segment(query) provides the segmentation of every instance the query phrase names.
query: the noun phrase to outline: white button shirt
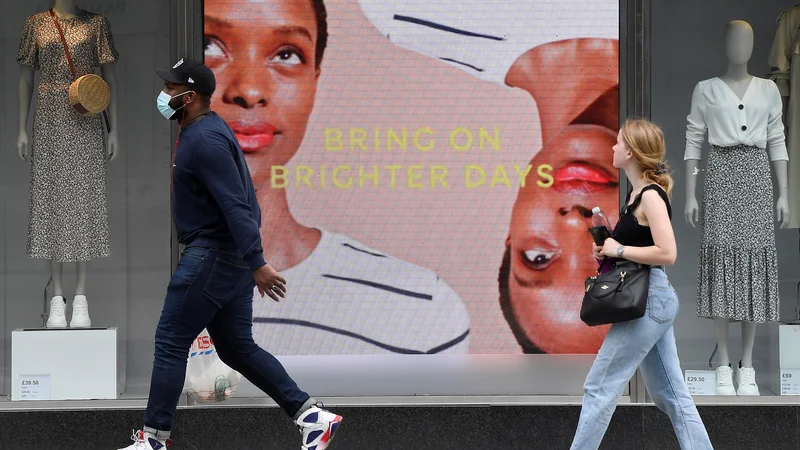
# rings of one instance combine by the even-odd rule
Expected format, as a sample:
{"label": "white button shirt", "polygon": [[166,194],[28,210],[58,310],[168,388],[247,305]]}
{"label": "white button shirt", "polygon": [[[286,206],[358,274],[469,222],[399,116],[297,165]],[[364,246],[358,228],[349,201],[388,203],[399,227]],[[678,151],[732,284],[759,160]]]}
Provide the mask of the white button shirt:
{"label": "white button shirt", "polygon": [[779,91],[775,83],[768,79],[753,77],[743,97],[740,100],[726,83],[717,77],[698,82],[693,92],[690,112],[687,117],[686,146],[684,160],[700,160],[702,147],[707,130],[709,144],[719,146],[734,146],[740,144],[768,148],[770,161],[788,160],[782,117],[782,103]]}

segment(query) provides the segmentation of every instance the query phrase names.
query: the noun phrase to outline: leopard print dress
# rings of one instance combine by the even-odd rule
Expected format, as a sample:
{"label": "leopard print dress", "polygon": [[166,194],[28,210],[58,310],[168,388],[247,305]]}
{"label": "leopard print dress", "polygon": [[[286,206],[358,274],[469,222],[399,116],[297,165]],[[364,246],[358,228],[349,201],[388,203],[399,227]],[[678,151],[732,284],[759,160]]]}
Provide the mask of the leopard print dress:
{"label": "leopard print dress", "polygon": [[[109,234],[106,179],[107,167],[106,148],[101,115],[86,117],[80,115],[69,105],[68,88],[73,79],[60,36],[49,11],[28,16],[24,25],[17,61],[22,66],[41,73],[33,122],[33,133],[30,140],[30,197],[27,252],[30,257],[66,262],[84,261],[109,256],[111,251]],[[100,15],[79,10],[74,18],[58,19],[70,49],[77,77],[90,73],[103,64],[117,61],[118,57],[107,19]]]}
{"label": "leopard print dress", "polygon": [[721,318],[737,321],[764,323],[779,321],[778,267],[773,214],[773,189],[770,167],[766,149],[741,144],[728,147],[712,146],[708,159],[702,210],[704,217],[698,265],[698,316],[705,318]]}

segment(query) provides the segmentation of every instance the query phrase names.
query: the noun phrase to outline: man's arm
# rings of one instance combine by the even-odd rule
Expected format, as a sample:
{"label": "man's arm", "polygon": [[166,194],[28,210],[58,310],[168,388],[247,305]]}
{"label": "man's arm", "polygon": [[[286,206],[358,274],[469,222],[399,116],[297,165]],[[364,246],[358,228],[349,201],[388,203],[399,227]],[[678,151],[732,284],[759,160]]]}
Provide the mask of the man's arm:
{"label": "man's arm", "polygon": [[249,202],[248,197],[232,152],[230,148],[222,144],[211,143],[195,152],[195,160],[196,168],[207,188],[222,211],[236,243],[249,267],[254,271],[265,265],[259,227]]}

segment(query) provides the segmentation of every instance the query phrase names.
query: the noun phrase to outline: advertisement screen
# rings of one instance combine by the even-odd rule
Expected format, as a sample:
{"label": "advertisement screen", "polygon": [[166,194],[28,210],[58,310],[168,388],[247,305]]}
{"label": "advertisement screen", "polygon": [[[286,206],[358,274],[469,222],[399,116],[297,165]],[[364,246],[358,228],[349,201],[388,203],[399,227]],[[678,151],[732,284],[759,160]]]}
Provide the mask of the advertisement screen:
{"label": "advertisement screen", "polygon": [[204,0],[204,59],[218,79],[211,107],[232,127],[243,149],[262,210],[261,231],[265,258],[287,281],[287,296],[278,303],[254,293],[254,336],[258,344],[277,355],[464,354],[596,354],[607,328],[584,326],[579,317],[585,277],[597,271],[589,231],[592,207],[599,206],[615,222],[619,208],[619,173],[611,166],[619,119],[619,0]]}

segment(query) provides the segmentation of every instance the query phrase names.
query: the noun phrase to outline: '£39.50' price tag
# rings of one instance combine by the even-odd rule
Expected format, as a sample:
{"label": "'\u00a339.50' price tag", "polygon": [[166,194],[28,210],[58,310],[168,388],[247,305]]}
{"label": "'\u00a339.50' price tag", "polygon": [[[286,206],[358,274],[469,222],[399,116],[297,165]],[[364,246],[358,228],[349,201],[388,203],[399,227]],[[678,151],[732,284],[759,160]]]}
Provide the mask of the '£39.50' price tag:
{"label": "'\u00a339.50' price tag", "polygon": [[794,396],[800,396],[800,369],[787,369],[781,368],[781,377],[780,381],[781,385],[781,395]]}
{"label": "'\u00a339.50' price tag", "polygon": [[19,400],[35,401],[50,400],[50,375],[21,375],[19,378]]}
{"label": "'\u00a339.50' price tag", "polygon": [[689,391],[691,395],[716,395],[716,372],[709,370],[685,370],[685,380]]}

